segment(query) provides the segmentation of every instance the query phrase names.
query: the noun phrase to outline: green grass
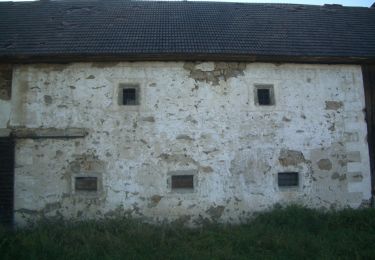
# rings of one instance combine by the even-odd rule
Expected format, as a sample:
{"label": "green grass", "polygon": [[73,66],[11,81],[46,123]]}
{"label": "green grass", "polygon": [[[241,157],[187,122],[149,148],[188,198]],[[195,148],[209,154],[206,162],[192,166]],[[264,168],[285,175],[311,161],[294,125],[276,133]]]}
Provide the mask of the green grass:
{"label": "green grass", "polygon": [[121,220],[90,221],[75,223],[70,222],[62,223],[43,223],[31,229],[25,229],[14,232],[0,231],[0,259],[135,259],[338,259],[375,259],[375,209],[348,210],[325,213],[294,206],[283,209],[275,209],[270,212],[260,214],[247,224],[237,225],[211,225],[193,229],[167,225],[162,227],[145,224],[132,220],[125,219]]}

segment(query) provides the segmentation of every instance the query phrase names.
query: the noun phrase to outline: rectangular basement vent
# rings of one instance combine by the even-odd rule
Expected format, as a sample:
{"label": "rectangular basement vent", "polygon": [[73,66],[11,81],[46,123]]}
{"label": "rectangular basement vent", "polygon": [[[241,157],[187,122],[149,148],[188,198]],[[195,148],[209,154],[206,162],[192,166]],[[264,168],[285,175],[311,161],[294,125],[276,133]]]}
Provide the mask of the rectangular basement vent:
{"label": "rectangular basement vent", "polygon": [[173,175],[171,178],[171,182],[172,190],[177,189],[193,189],[194,187],[194,175]]}
{"label": "rectangular basement vent", "polygon": [[97,191],[98,189],[98,181],[97,177],[75,177],[75,190],[78,191]]}
{"label": "rectangular basement vent", "polygon": [[297,187],[299,183],[299,179],[298,172],[279,172],[278,175],[278,186],[281,187]]}

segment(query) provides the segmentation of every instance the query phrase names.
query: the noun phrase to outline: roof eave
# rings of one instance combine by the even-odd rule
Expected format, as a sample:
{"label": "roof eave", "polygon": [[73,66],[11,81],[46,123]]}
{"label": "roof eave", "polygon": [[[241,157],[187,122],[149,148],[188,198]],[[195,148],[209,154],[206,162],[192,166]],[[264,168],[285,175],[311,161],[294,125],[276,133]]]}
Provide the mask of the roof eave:
{"label": "roof eave", "polygon": [[261,62],[284,63],[305,63],[328,64],[375,64],[375,57],[358,57],[322,56],[302,56],[280,55],[256,55],[234,54],[179,54],[124,54],[123,55],[115,54],[92,55],[88,54],[71,54],[63,55],[59,54],[51,55],[17,55],[7,56],[9,55],[0,56],[0,63],[7,63],[16,64],[20,63],[24,64],[37,63],[62,63],[85,62],[101,62],[128,61],[132,62],[137,61],[217,61],[240,62]]}

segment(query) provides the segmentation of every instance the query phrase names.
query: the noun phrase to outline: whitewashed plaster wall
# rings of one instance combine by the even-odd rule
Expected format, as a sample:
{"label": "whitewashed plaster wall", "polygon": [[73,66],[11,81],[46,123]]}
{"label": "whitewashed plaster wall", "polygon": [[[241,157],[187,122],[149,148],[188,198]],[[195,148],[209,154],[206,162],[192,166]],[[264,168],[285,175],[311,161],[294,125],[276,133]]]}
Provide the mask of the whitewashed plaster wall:
{"label": "whitewashed plaster wall", "polygon": [[[209,220],[224,222],[240,222],[256,211],[268,209],[274,204],[298,203],[309,207],[326,208],[358,207],[371,198],[369,159],[363,110],[364,106],[364,93],[360,66],[344,65],[314,65],[247,63],[124,62],[120,63],[77,63],[65,65],[34,64],[15,66],[13,73],[13,84],[10,126],[48,129],[87,128],[88,134],[85,138],[35,139],[18,139],[16,147],[15,196],[16,222],[21,224],[42,216],[62,216],[66,218],[97,218],[119,214],[142,218],[152,222],[173,221],[194,224]],[[117,100],[119,83],[135,83],[140,85],[140,105],[136,107],[119,106]],[[72,179],[75,175],[94,174],[100,178],[99,190],[96,195],[74,193]],[[195,183],[194,192],[178,192],[170,190],[170,175],[177,172],[194,174]],[[273,84],[275,95],[275,106],[257,106],[254,101],[254,88],[255,84]],[[277,174],[284,171],[299,171],[300,183],[298,188],[280,189],[277,183]]]}
{"label": "whitewashed plaster wall", "polygon": [[[0,129],[7,129],[7,123],[9,122],[10,116],[11,104],[10,100],[1,100],[0,98],[0,112],[1,110],[0,117]],[[0,136],[2,136],[1,133]],[[1,130],[0,133],[2,132]]]}

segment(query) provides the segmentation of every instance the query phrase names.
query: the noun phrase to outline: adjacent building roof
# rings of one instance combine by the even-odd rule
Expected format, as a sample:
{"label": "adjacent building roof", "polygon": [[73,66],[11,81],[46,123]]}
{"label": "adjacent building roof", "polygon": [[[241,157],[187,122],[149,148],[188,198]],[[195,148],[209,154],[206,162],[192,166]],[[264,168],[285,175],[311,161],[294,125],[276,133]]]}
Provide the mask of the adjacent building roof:
{"label": "adjacent building roof", "polygon": [[345,7],[334,5],[321,6],[282,4],[258,4],[180,1],[170,2],[105,0],[72,2],[68,1],[43,1],[31,2],[0,2],[0,60],[10,62],[63,61],[102,60],[228,60],[273,61],[346,62],[358,63],[375,61],[375,8]]}

